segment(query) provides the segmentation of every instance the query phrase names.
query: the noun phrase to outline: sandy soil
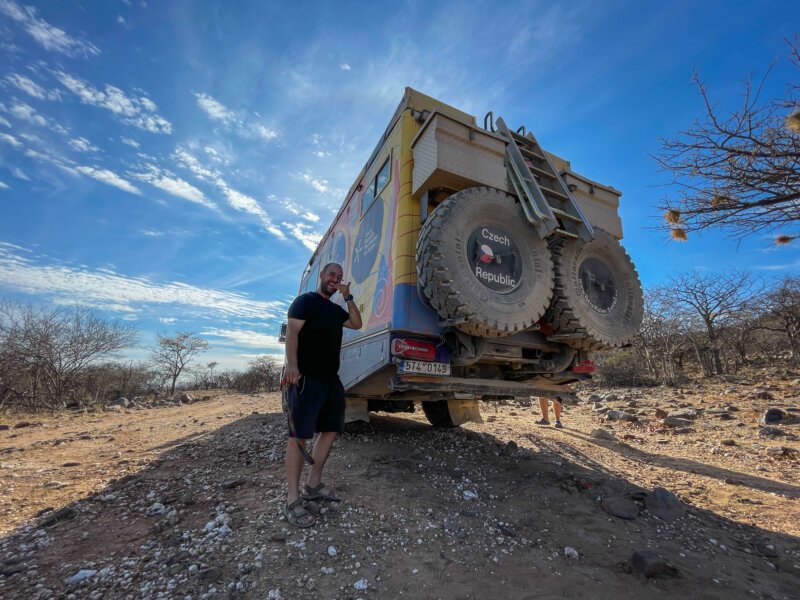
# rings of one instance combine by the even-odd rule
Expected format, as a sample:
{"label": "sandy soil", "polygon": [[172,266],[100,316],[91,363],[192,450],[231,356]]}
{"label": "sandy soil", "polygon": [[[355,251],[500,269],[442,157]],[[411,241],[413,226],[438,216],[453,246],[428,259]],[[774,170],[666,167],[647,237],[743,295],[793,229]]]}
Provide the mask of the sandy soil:
{"label": "sandy soil", "polygon": [[[248,396],[216,392],[210,399],[178,407],[84,414],[2,416],[0,438],[0,599],[37,598],[422,598],[596,598],[797,598],[800,587],[799,455],[800,380],[785,377],[766,387],[749,380],[706,383],[681,390],[580,390],[581,403],[565,407],[563,430],[533,424],[540,418],[538,406],[509,403],[482,405],[483,423],[442,430],[429,427],[422,413],[373,416],[372,423],[341,437],[326,468],[326,479],[344,499],[339,505],[310,504],[318,523],[308,531],[290,527],[282,517],[285,420],[277,394]],[[668,522],[645,510],[642,498],[658,486],[673,492],[686,507],[686,515]],[[784,410],[781,434],[765,437],[756,419],[767,407]],[[665,427],[654,414],[656,410],[697,409],[688,427]],[[631,565],[633,551],[651,551],[663,559],[649,579]],[[620,519],[604,509],[610,499],[633,501],[641,511],[636,519]],[[606,398],[594,407],[628,411],[637,421],[609,421],[593,407],[592,393]],[[598,440],[589,435],[598,428],[613,434],[617,440]],[[68,582],[83,570],[84,580]]]}

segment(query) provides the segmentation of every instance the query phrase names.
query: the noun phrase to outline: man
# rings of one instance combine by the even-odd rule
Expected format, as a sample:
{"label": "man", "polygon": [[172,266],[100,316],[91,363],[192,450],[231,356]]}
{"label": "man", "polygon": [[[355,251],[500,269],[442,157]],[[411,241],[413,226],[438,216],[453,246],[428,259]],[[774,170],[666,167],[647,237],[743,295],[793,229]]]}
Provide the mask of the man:
{"label": "man", "polygon": [[[289,438],[286,451],[287,503],[283,513],[290,524],[303,528],[313,526],[316,520],[302,505],[304,500],[339,501],[333,491],[322,483],[321,478],[323,468],[336,438],[344,429],[345,400],[343,387],[338,377],[339,364],[343,327],[359,330],[363,324],[360,313],[347,284],[342,283],[343,270],[339,264],[329,263],[322,269],[317,290],[303,294],[296,298],[289,308],[286,338],[286,356],[285,379],[289,388],[287,398],[289,413]],[[313,462],[302,496],[299,489],[300,478],[302,473],[306,441],[312,437],[315,431],[321,433],[313,449]],[[329,299],[338,291],[346,301],[347,312]]]}

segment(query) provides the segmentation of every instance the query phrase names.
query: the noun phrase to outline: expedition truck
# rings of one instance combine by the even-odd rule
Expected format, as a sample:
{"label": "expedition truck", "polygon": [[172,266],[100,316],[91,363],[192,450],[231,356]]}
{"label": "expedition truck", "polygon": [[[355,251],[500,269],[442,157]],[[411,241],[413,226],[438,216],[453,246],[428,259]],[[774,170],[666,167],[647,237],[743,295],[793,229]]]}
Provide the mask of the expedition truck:
{"label": "expedition truck", "polygon": [[[620,192],[574,172],[568,161],[544,151],[530,132],[509,130],[502,118],[487,114],[481,127],[474,117],[408,87],[398,107],[302,275],[300,293],[317,289],[319,269],[329,262],[340,263],[363,318],[361,331],[344,329],[340,373],[347,397],[346,421],[369,420],[368,411],[413,411],[417,401],[433,426],[452,426],[480,418],[477,401],[536,396],[556,397],[569,394],[569,384],[590,376],[595,369],[589,353],[628,345],[639,328],[643,312],[642,291],[634,265],[620,244],[622,225],[618,213]],[[345,305],[339,293],[331,299]]]}

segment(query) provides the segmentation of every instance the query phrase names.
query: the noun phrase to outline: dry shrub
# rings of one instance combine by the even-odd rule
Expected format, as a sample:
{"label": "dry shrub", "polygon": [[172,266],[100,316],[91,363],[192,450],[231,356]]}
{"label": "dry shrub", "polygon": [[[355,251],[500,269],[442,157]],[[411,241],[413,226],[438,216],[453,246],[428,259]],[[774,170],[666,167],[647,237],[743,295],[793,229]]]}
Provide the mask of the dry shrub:
{"label": "dry shrub", "polygon": [[634,352],[628,349],[620,349],[599,354],[594,357],[596,368],[595,380],[605,385],[612,386],[625,386],[642,387],[655,386],[660,383],[652,378],[647,371],[640,357],[636,356]]}

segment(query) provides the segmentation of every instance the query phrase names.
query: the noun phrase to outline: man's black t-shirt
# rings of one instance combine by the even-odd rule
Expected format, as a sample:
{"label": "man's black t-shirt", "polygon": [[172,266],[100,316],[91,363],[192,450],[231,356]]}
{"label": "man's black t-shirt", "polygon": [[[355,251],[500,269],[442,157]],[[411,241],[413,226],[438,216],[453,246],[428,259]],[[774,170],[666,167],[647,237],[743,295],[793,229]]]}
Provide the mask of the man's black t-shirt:
{"label": "man's black t-shirt", "polygon": [[298,335],[298,369],[302,375],[319,380],[330,380],[338,375],[341,345],[344,322],[349,318],[349,314],[339,306],[315,292],[309,292],[295,298],[288,311],[288,317],[306,321]]}

